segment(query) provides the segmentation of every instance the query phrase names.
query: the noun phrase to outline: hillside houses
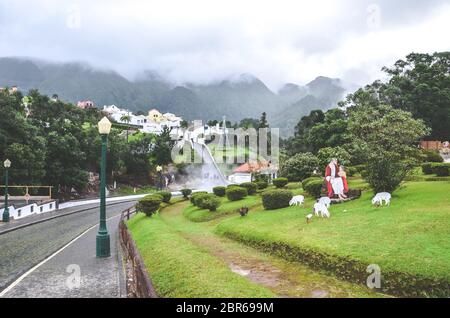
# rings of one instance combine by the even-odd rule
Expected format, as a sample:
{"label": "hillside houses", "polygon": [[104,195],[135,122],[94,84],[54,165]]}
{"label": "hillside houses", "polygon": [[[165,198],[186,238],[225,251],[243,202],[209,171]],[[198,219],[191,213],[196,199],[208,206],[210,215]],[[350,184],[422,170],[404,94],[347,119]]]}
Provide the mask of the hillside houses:
{"label": "hillside houses", "polygon": [[172,133],[178,134],[178,131],[181,126],[182,118],[175,115],[171,113],[162,113],[155,109],[150,110],[147,116],[143,115],[134,115],[131,111],[119,108],[115,105],[103,106],[103,112],[112,119],[116,122],[126,124],[141,126],[140,131],[146,133],[161,134],[164,128],[169,128]]}

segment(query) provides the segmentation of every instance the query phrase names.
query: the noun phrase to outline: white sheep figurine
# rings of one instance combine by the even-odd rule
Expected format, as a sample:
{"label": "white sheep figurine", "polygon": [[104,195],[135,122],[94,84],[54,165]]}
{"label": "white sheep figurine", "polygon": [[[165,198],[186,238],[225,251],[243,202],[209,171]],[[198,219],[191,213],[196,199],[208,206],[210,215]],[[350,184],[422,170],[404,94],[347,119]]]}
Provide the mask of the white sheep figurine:
{"label": "white sheep figurine", "polygon": [[290,206],[294,206],[303,205],[305,198],[303,195],[297,195],[299,196],[295,196],[290,200],[289,204]]}
{"label": "white sheep figurine", "polygon": [[386,205],[390,205],[391,198],[391,194],[386,192],[381,192],[383,193],[377,193],[373,199],[372,200],[372,204],[380,206],[383,205],[383,200],[385,204]]}
{"label": "white sheep figurine", "polygon": [[316,202],[324,204],[329,210],[331,203],[331,199],[328,197],[322,197]]}
{"label": "white sheep figurine", "polygon": [[314,206],[313,211],[316,216],[320,216],[319,215],[324,218],[330,218],[330,213],[328,210],[327,206],[321,203],[315,203]]}

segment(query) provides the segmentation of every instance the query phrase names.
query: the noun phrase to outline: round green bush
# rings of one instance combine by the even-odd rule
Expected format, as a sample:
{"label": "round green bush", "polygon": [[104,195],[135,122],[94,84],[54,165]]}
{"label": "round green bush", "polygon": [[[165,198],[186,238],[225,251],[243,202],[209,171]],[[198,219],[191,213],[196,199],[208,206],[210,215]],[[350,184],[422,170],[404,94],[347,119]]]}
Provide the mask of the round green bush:
{"label": "round green bush", "polygon": [[167,191],[162,191],[155,193],[159,195],[162,197],[162,201],[165,203],[169,203],[171,199],[172,195],[171,192]]}
{"label": "round green bush", "polygon": [[302,187],[305,191],[307,184],[308,184],[313,181],[322,180],[323,180],[323,178],[313,177],[309,177],[311,178],[304,179],[302,182]]}
{"label": "round green bush", "polygon": [[264,209],[268,210],[272,210],[284,208],[289,206],[289,203],[293,196],[292,192],[288,190],[268,190],[262,194],[262,201]]}
{"label": "round green bush", "polygon": [[315,179],[317,180],[312,180],[307,183],[306,184],[304,188],[305,191],[312,196],[316,198],[318,198],[321,196],[321,192],[323,184],[323,180],[321,179]]}
{"label": "round green bush", "polygon": [[247,189],[237,186],[233,186],[235,187],[228,187],[226,191],[226,195],[229,201],[236,201],[241,200],[248,195],[248,193]]}
{"label": "round green bush", "polygon": [[429,162],[425,163],[424,163],[421,165],[422,171],[424,174],[429,175],[433,174],[433,164]]}
{"label": "round green bush", "polygon": [[198,199],[198,207],[202,208],[203,209],[207,209],[212,212],[217,210],[221,203],[221,199],[215,195],[213,194],[207,194]]}
{"label": "round green bush", "polygon": [[256,183],[258,189],[261,190],[266,189],[268,186],[268,182],[264,181],[258,181],[254,182]]}
{"label": "round green bush", "polygon": [[288,183],[288,179],[286,178],[275,178],[277,179],[273,179],[272,181],[276,188],[281,188],[285,187]]}
{"label": "round green bush", "polygon": [[226,192],[226,187],[222,186],[218,186],[213,188],[213,192],[216,196],[223,197],[225,196]]}
{"label": "round green bush", "polygon": [[248,182],[240,184],[240,187],[247,189],[248,195],[252,195],[255,194],[258,188],[257,184],[253,182]]}
{"label": "round green bush", "polygon": [[207,194],[209,193],[205,191],[201,191],[199,192],[193,193],[190,198],[190,202],[194,205],[196,205],[196,198],[202,195]]}
{"label": "round green bush", "polygon": [[155,213],[157,212],[160,207],[161,203],[163,202],[163,198],[161,195],[157,194],[152,194],[146,196],[139,200],[136,206],[136,209],[141,212],[145,213],[148,217],[150,217]]}
{"label": "round green bush", "polygon": [[190,189],[185,188],[187,189],[182,189],[181,192],[184,198],[187,199],[189,196],[190,195],[192,194],[192,190]]}

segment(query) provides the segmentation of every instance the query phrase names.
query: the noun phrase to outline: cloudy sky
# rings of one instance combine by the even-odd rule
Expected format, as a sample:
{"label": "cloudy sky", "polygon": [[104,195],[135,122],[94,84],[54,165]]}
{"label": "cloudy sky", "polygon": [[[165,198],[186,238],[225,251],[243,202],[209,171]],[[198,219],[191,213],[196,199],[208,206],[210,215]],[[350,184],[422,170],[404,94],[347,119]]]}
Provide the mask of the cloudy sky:
{"label": "cloudy sky", "polygon": [[145,69],[155,70],[178,82],[208,82],[241,73],[250,73],[260,78],[274,90],[285,82],[304,84],[320,75],[342,78],[356,84],[364,84],[381,77],[380,67],[390,65],[410,52],[429,52],[450,50],[448,35],[450,28],[450,0],[383,0],[377,1],[355,0],[188,0],[95,0],[64,1],[60,0],[0,0],[0,56],[26,56],[55,61],[84,61],[99,68],[111,68],[130,78]]}

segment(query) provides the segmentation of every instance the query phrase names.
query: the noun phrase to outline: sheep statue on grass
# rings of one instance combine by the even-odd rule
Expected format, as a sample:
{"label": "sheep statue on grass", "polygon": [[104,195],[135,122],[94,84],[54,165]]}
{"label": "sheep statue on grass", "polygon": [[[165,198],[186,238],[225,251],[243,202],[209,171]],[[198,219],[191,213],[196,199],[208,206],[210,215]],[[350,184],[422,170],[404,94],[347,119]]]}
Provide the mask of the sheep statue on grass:
{"label": "sheep statue on grass", "polygon": [[295,196],[290,200],[289,205],[292,206],[299,206],[303,205],[304,201],[305,201],[305,197],[302,195],[297,195],[299,196]]}
{"label": "sheep statue on grass", "polygon": [[317,216],[319,216],[319,215],[324,218],[330,218],[330,213],[328,210],[327,206],[321,203],[315,203],[313,209],[314,214]]}
{"label": "sheep statue on grass", "polygon": [[378,206],[382,206],[384,200],[385,205],[389,206],[390,204],[391,198],[391,194],[386,192],[382,192],[375,195],[375,196],[372,200],[372,204]]}
{"label": "sheep statue on grass", "polygon": [[324,204],[329,210],[331,203],[331,199],[328,197],[322,197],[316,202]]}

